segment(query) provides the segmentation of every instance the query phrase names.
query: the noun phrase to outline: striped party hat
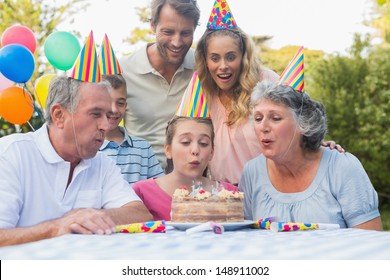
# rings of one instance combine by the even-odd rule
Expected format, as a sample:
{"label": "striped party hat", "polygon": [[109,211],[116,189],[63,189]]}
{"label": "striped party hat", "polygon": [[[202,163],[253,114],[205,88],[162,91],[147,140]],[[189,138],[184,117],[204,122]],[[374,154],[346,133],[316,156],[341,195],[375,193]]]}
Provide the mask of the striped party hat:
{"label": "striped party hat", "polygon": [[294,57],[289,63],[284,71],[280,77],[280,81],[284,84],[289,86],[298,91],[303,92],[304,92],[304,56],[303,51],[304,47],[302,45],[297,52]]}
{"label": "striped party hat", "polygon": [[189,83],[187,87],[180,103],[176,111],[176,115],[178,116],[196,118],[208,118],[210,117],[208,104],[206,100],[206,97],[203,91],[197,72],[195,71],[192,78]]}
{"label": "striped party hat", "polygon": [[114,51],[110,42],[107,35],[105,33],[105,35],[101,48],[99,59],[99,64],[100,70],[102,75],[106,75],[121,74],[121,69],[117,59],[116,58]]}
{"label": "striped party hat", "polygon": [[215,30],[224,29],[229,29],[237,27],[236,21],[235,20],[228,5],[226,0],[216,0],[210,15],[209,20],[207,24],[207,29]]}
{"label": "striped party hat", "polygon": [[100,82],[101,78],[100,69],[98,63],[98,59],[94,41],[93,38],[93,32],[91,31],[87,39],[85,44],[80,53],[76,61],[72,72],[70,78],[82,81],[89,82]]}

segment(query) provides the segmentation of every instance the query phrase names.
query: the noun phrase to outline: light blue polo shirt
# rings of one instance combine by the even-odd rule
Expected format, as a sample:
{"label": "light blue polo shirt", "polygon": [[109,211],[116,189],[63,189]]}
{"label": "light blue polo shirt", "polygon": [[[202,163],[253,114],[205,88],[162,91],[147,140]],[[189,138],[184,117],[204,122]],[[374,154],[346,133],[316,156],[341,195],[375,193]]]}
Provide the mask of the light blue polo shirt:
{"label": "light blue polo shirt", "polygon": [[344,153],[324,148],[319,167],[316,176],[308,188],[302,192],[290,193],[279,192],[272,184],[268,174],[266,159],[263,154],[246,163],[238,188],[245,193],[244,210],[246,219],[255,220],[268,217],[278,217],[281,221],[292,222],[317,223],[330,223],[339,224],[342,228],[355,226],[364,223],[380,216],[378,208],[378,196],[368,176],[359,160],[353,155],[349,153]]}
{"label": "light blue polo shirt", "polygon": [[105,140],[99,151],[103,153],[116,162],[116,165],[120,167],[122,174],[129,184],[132,184],[138,181],[152,178],[156,178],[165,174],[149,142],[144,139],[137,137],[128,135],[127,131],[122,127],[118,127],[124,134],[124,139],[120,145],[113,141]]}

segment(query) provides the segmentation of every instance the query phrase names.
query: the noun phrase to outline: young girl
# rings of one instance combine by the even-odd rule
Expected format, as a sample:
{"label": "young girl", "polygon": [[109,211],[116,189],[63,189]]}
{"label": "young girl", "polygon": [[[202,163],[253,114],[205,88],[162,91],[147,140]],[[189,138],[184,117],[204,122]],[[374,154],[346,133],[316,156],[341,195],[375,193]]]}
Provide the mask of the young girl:
{"label": "young girl", "polygon": [[166,172],[167,174],[158,178],[145,180],[135,183],[133,187],[138,196],[141,198],[155,220],[171,220],[170,213],[171,210],[172,196],[175,190],[185,186],[190,192],[192,184],[201,185],[204,190],[211,192],[213,186],[219,183],[224,188],[231,191],[238,191],[237,187],[225,182],[215,182],[204,176],[205,171],[209,163],[213,156],[214,146],[214,132],[213,125],[210,119],[206,118],[192,118],[175,116],[169,123],[166,132],[165,154],[167,158],[167,165]]}

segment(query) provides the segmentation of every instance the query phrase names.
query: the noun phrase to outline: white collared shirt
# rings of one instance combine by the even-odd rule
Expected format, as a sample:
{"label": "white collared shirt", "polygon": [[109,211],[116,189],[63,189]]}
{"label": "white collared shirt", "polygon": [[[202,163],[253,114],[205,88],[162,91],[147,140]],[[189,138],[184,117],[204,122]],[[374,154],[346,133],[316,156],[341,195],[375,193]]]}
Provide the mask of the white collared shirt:
{"label": "white collared shirt", "polygon": [[81,161],[74,170],[73,177],[67,188],[67,182],[70,169],[70,163],[63,160],[55,151],[49,139],[47,125],[45,124],[34,133],[14,134],[0,139],[0,228],[8,228],[29,226],[37,224],[47,220],[58,218],[73,209],[80,208],[91,208],[104,209],[120,207],[128,202],[140,200],[128,183],[123,179],[119,169],[112,160],[99,153],[93,158]]}

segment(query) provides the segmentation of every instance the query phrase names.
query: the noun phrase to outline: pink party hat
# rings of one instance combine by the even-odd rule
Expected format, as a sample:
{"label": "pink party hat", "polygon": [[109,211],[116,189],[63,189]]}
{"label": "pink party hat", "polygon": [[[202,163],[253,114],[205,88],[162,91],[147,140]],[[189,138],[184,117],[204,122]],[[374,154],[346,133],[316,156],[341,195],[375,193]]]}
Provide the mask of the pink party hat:
{"label": "pink party hat", "polygon": [[110,42],[107,35],[105,33],[105,36],[102,45],[99,58],[99,65],[101,72],[102,75],[106,75],[121,74],[121,69],[119,64],[116,58],[114,51]]}
{"label": "pink party hat", "polygon": [[235,21],[228,4],[226,0],[216,0],[210,15],[209,20],[207,24],[207,29],[217,30],[222,29],[229,29],[237,27],[236,21]]}
{"label": "pink party hat", "polygon": [[81,51],[76,61],[72,72],[70,77],[77,80],[88,82],[101,82],[101,76],[99,67],[97,54],[93,37],[93,32],[91,31],[82,50]]}
{"label": "pink party hat", "polygon": [[175,114],[178,116],[196,118],[210,118],[209,110],[205,95],[202,88],[197,72],[195,71],[192,78],[189,83]]}
{"label": "pink party hat", "polygon": [[304,90],[304,56],[303,51],[304,47],[302,45],[298,50],[294,57],[289,63],[284,71],[280,77],[280,81],[298,91],[303,92]]}

